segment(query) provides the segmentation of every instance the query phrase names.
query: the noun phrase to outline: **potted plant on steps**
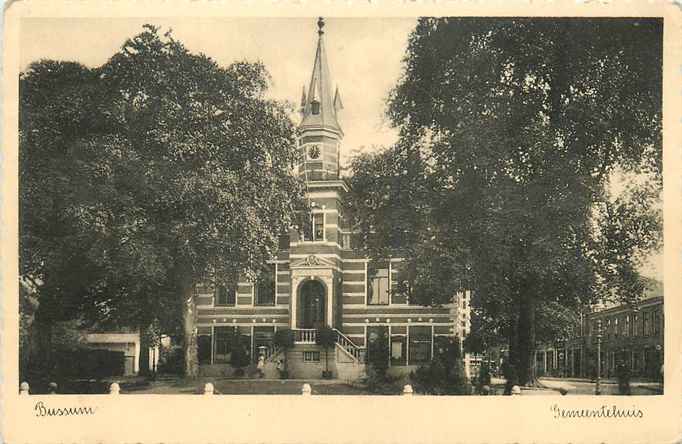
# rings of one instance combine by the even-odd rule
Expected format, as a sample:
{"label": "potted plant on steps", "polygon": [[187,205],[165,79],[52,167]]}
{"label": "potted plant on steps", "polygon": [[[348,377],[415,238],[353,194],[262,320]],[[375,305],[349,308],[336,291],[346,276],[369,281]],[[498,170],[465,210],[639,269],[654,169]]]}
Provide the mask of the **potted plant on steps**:
{"label": "potted plant on steps", "polygon": [[287,357],[287,353],[294,345],[295,338],[294,337],[294,332],[288,328],[283,329],[278,329],[275,334],[274,340],[275,346],[282,350],[284,357],[283,369],[278,364],[278,368],[280,371],[280,379],[289,379]]}
{"label": "potted plant on steps", "polygon": [[325,354],[325,369],[322,373],[322,379],[332,379],[332,373],[329,369],[328,360],[328,349],[334,347],[336,340],[336,333],[331,327],[325,326],[317,330],[317,335],[316,340],[317,344],[324,348]]}

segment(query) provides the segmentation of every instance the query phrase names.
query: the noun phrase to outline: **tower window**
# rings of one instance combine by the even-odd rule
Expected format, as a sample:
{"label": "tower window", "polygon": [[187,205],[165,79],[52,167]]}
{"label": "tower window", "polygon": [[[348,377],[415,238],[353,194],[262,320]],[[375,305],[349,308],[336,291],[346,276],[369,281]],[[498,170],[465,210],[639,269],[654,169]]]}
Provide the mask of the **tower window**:
{"label": "tower window", "polygon": [[316,100],[313,100],[311,103],[311,111],[313,115],[318,115],[320,112],[320,102]]}
{"label": "tower window", "polygon": [[320,213],[316,213],[318,214],[313,214],[313,241],[320,241],[324,240],[324,214]]}

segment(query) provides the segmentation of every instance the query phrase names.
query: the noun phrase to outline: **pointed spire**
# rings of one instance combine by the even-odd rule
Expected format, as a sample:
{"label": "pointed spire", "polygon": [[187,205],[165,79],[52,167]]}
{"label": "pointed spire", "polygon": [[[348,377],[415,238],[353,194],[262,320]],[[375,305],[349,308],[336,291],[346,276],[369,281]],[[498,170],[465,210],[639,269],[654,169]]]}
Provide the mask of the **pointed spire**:
{"label": "pointed spire", "polygon": [[333,103],[335,112],[336,112],[343,109],[343,105],[339,91],[338,86],[337,86],[335,91]]}
{"label": "pointed spire", "polygon": [[301,128],[320,129],[327,129],[339,133],[343,133],[337,120],[337,110],[339,110],[340,96],[337,90],[333,97],[332,94],[331,81],[324,42],[324,20],[321,16],[317,21],[318,29],[318,41],[310,83],[307,96],[303,97],[303,106]]}
{"label": "pointed spire", "polygon": [[303,85],[302,88],[302,95],[300,104],[301,110],[302,113],[304,108],[305,108],[306,102],[306,96],[305,85]]}

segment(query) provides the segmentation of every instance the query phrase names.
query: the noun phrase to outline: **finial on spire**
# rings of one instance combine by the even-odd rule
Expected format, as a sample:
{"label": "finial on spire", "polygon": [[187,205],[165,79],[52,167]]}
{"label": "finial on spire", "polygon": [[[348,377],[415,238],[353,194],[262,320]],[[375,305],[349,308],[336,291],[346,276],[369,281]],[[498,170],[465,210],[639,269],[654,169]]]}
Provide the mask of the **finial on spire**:
{"label": "finial on spire", "polygon": [[318,33],[320,36],[325,33],[324,32],[323,29],[325,25],[323,17],[319,17],[317,24],[318,26]]}

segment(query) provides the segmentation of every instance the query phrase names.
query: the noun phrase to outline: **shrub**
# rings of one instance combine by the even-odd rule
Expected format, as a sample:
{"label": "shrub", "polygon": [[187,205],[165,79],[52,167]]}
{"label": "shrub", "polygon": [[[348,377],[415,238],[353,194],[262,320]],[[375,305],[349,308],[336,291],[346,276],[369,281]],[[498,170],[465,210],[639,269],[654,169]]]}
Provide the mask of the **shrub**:
{"label": "shrub", "polygon": [[100,380],[110,376],[121,376],[124,372],[124,365],[125,357],[123,352],[100,349],[77,348],[72,350],[61,350],[55,353],[55,364],[52,372],[51,377],[58,379],[83,378]]}
{"label": "shrub", "polygon": [[388,368],[390,354],[388,342],[388,338],[386,329],[379,329],[376,337],[368,341],[368,346],[367,350],[368,354],[368,366],[375,372],[378,378],[386,379],[386,372]]}
{"label": "shrub", "polygon": [[232,367],[236,369],[235,375],[240,376],[244,375],[243,368],[249,364],[249,357],[244,344],[239,334],[233,335],[230,358],[230,363]]}
{"label": "shrub", "polygon": [[400,378],[396,377],[391,377],[385,374],[381,375],[372,367],[370,366],[367,371],[367,376],[365,382],[367,390],[374,394],[389,395],[400,394],[402,391],[402,385],[400,382]]}
{"label": "shrub", "polygon": [[489,366],[487,362],[482,362],[480,366],[479,371],[477,382],[477,387],[480,392],[481,387],[485,385],[489,386],[491,383],[491,374]]}
{"label": "shrub", "polygon": [[443,395],[459,395],[470,394],[470,387],[465,374],[461,356],[459,340],[456,338],[444,338],[439,340],[439,344],[435,348],[436,352],[431,362],[426,365],[419,367],[416,371],[410,374],[410,379],[417,391],[428,394]]}
{"label": "shrub", "polygon": [[159,356],[159,361],[157,367],[159,373],[182,375],[184,374],[184,350],[180,347],[162,347]]}

